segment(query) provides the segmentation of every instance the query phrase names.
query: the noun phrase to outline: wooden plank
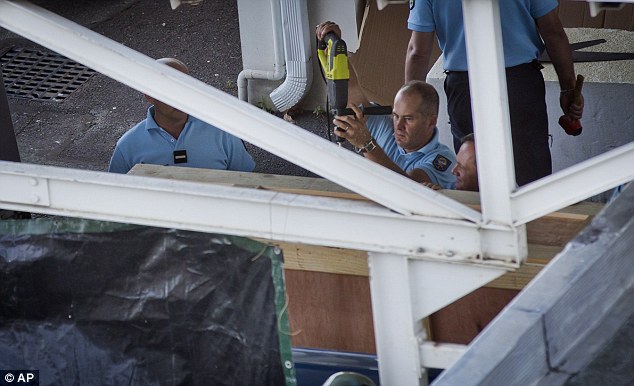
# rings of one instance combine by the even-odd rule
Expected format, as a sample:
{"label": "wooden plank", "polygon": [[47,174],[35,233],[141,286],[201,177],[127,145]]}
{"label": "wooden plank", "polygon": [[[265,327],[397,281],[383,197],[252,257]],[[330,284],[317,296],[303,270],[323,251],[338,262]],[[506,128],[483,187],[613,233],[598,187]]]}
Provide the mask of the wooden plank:
{"label": "wooden plank", "polygon": [[210,183],[221,185],[278,191],[288,193],[302,194],[364,200],[365,198],[328,180],[321,178],[316,178],[242,172],[181,167],[167,167],[158,165],[142,164],[137,164],[127,173],[132,175]]}
{"label": "wooden plank", "polygon": [[485,285],[484,287],[511,290],[521,290],[544,268],[544,264],[539,264],[525,263],[518,269],[512,272],[507,273]]}
{"label": "wooden plank", "polygon": [[257,239],[258,241],[278,246],[283,250],[285,269],[341,274],[359,276],[368,276],[367,252],[358,250],[317,246],[302,244],[273,241],[262,239]]}
{"label": "wooden plank", "polygon": [[[363,251],[338,248],[332,248],[298,244],[277,242],[259,239],[259,241],[278,246],[283,250],[285,270],[292,270],[307,271],[369,277],[369,273],[367,261],[367,253]],[[484,287],[518,290],[524,288],[552,257],[561,251],[561,248],[554,247],[529,245],[529,253],[534,253],[535,257],[531,258],[517,270],[509,272],[489,283]]]}
{"label": "wooden plank", "polygon": [[[300,194],[335,196],[339,193],[343,194],[348,198],[363,200],[367,199],[343,187],[323,178],[301,177],[295,176],[240,172],[182,167],[174,167],[145,164],[139,164],[134,166],[128,174],[142,176],[171,179],[176,179],[258,189],[265,189],[275,191],[292,191]],[[479,208],[479,194],[474,192],[451,190],[442,190],[438,192],[475,208]],[[570,206],[546,217],[553,215],[558,216],[562,213],[567,213],[591,215],[595,214],[603,206],[600,204],[586,202]]]}
{"label": "wooden plank", "polygon": [[528,223],[526,226],[528,243],[540,245],[563,247],[570,240],[582,229],[587,225],[592,216],[567,213],[557,213],[549,215]]}

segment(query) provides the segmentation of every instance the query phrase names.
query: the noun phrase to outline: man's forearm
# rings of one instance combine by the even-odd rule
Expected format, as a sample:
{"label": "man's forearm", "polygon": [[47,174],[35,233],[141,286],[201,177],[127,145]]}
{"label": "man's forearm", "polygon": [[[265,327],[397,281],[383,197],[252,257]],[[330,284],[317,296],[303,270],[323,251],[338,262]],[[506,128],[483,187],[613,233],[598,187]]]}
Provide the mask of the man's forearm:
{"label": "man's forearm", "polygon": [[364,153],[365,158],[366,158],[391,170],[409,178],[406,172],[402,169],[388,157],[380,146],[377,146],[375,149],[368,153]]}
{"label": "man's forearm", "polygon": [[429,63],[433,44],[434,32],[424,33],[413,31],[408,46],[405,65],[405,82],[412,80],[420,80],[425,81],[429,70]]}
{"label": "man's forearm", "polygon": [[561,90],[569,90],[575,88],[575,73],[569,41],[555,10],[537,20],[538,26],[540,34],[544,41],[549,56],[557,73]]}
{"label": "man's forearm", "polygon": [[383,166],[404,176],[417,182],[431,182],[431,180],[427,174],[423,170],[419,169],[415,169],[409,173],[406,172],[395,163],[392,159],[387,156],[380,146],[377,146],[374,150],[368,153],[365,153],[365,157],[370,160]]}

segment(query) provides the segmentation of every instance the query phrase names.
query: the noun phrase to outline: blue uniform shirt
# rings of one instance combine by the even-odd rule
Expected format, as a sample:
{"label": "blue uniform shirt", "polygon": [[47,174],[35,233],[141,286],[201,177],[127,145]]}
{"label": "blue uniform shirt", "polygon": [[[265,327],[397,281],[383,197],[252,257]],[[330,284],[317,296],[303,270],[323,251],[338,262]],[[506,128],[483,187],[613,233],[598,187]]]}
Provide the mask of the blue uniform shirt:
{"label": "blue uniform shirt", "polygon": [[367,126],[371,134],[387,156],[406,172],[415,169],[421,169],[428,175],[432,182],[445,188],[452,188],[455,184],[455,177],[451,172],[456,163],[453,151],[443,144],[438,141],[438,129],[434,128],[434,134],[431,140],[424,146],[415,152],[407,153],[401,148],[397,144],[394,138],[393,124],[391,116],[368,116]]}
{"label": "blue uniform shirt", "polygon": [[[408,22],[408,29],[419,32],[436,32],[438,39],[439,45],[443,53],[443,64],[445,70],[454,71],[467,71],[467,64],[462,5],[461,0],[417,0],[410,11]],[[520,64],[529,63],[538,57],[545,47],[537,30],[535,20],[550,12],[558,6],[558,0],[500,0],[500,14],[505,62],[505,67],[512,67]]]}
{"label": "blue uniform shirt", "polygon": [[[147,118],[125,133],[118,141],[109,164],[109,172],[126,173],[136,164],[143,163],[162,165],[171,165],[200,168],[241,171],[251,172],[255,167],[255,163],[240,139],[190,115],[178,139],[173,138],[168,132],[158,126],[153,117],[153,105],[148,109]],[[187,162],[175,163],[175,150],[179,155],[178,160]],[[186,158],[181,155],[184,149]]]}

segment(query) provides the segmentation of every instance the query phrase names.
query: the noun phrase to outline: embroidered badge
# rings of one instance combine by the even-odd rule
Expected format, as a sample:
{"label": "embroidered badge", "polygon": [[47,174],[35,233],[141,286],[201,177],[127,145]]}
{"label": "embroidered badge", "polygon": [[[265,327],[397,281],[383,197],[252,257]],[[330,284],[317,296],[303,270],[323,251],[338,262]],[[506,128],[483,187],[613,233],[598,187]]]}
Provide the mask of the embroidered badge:
{"label": "embroidered badge", "polygon": [[452,162],[450,160],[443,156],[439,154],[440,155],[437,155],[433,161],[433,167],[442,172],[446,171],[448,169]]}
{"label": "embroidered badge", "polygon": [[412,10],[414,8],[415,4],[415,0],[409,0],[409,9]]}

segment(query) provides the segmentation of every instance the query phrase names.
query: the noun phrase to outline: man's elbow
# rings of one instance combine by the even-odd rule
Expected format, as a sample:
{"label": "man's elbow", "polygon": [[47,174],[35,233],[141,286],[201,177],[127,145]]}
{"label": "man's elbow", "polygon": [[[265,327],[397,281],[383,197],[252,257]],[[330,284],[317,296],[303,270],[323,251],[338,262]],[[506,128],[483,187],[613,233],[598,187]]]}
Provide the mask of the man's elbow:
{"label": "man's elbow", "polygon": [[418,47],[410,42],[407,49],[406,56],[406,61],[409,62],[414,62],[418,63],[422,62],[425,58],[425,53]]}

